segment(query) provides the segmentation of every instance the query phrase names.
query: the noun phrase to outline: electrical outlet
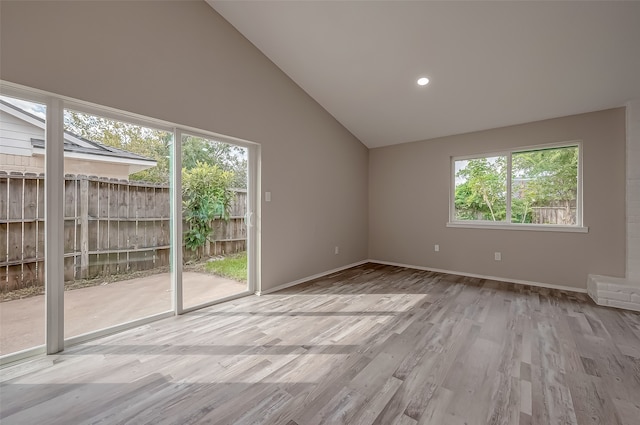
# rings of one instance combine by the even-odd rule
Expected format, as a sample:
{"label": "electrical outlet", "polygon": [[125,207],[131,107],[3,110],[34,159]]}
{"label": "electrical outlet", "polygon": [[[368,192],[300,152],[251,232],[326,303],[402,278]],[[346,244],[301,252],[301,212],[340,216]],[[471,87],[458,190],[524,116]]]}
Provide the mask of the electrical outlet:
{"label": "electrical outlet", "polygon": [[501,252],[495,252],[494,255],[495,261],[501,261]]}
{"label": "electrical outlet", "polygon": [[439,252],[440,249],[438,244],[437,244],[435,245],[434,246],[434,250],[435,252]]}
{"label": "electrical outlet", "polygon": [[335,246],[334,251],[335,255],[338,255],[339,253],[339,246]]}

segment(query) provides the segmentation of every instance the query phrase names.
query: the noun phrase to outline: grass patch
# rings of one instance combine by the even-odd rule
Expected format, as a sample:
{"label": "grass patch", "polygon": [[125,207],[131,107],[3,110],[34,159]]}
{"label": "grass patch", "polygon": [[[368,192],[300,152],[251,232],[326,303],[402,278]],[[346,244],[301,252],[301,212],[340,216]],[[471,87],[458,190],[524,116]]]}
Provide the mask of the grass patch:
{"label": "grass patch", "polygon": [[241,282],[247,282],[247,252],[243,252],[222,258],[208,261],[205,266],[206,271],[217,275]]}

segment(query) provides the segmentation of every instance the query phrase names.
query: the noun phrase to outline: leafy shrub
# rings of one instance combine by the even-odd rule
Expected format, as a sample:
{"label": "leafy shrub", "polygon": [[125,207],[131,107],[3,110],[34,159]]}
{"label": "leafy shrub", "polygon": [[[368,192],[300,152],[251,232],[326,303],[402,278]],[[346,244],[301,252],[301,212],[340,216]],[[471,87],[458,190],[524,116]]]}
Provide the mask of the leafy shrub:
{"label": "leafy shrub", "polygon": [[228,220],[230,206],[233,196],[230,186],[233,178],[233,173],[221,169],[216,165],[198,162],[194,168],[182,171],[183,203],[183,216],[189,226],[185,234],[185,246],[194,251],[203,246],[212,235],[213,230],[211,224],[214,219],[221,218]]}

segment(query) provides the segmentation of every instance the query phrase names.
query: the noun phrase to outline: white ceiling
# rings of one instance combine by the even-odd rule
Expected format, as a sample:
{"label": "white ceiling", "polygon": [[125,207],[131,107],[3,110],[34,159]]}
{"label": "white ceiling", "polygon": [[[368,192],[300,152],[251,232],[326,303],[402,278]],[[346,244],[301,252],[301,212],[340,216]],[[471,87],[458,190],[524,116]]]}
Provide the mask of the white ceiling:
{"label": "white ceiling", "polygon": [[[492,128],[620,106],[630,99],[640,98],[640,2],[472,2],[330,1],[206,1],[369,148]],[[425,87],[418,87],[415,80],[425,75],[432,81]]]}

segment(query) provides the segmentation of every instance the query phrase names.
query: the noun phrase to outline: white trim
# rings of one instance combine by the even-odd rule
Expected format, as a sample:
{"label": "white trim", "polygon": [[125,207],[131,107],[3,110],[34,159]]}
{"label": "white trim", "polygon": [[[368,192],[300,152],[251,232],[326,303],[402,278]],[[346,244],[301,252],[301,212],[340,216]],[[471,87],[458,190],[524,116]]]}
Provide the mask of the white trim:
{"label": "white trim", "polygon": [[[451,157],[452,163],[456,161],[468,160],[488,158],[504,156],[507,157],[511,150],[500,150],[502,151],[497,151],[485,153],[480,153],[468,155],[456,156]],[[455,172],[454,175],[455,177]]]}
{"label": "white trim", "polygon": [[507,155],[507,173],[506,190],[507,194],[506,205],[506,217],[508,218],[508,222],[512,225],[512,200],[513,194],[512,189],[513,183],[512,168],[513,154],[510,150]]}
{"label": "white trim", "polygon": [[250,148],[259,144],[252,142],[228,136],[223,135],[209,131],[200,129],[196,129],[192,127],[185,126],[179,125],[184,135],[196,137],[206,139],[213,142],[220,142],[224,143],[238,146],[244,148]]}
{"label": "white trim", "polygon": [[578,152],[577,179],[576,208],[576,226],[584,226],[584,215],[583,192],[583,152],[584,150],[582,141],[577,141],[578,145]]}
{"label": "white trim", "polygon": [[175,316],[183,313],[183,287],[182,283],[183,261],[182,241],[183,235],[182,206],[182,173],[174,170],[182,170],[182,130],[176,127],[173,131],[173,142],[170,153],[170,252],[170,264],[171,282],[173,290],[172,305]]}
{"label": "white trim", "polygon": [[262,291],[256,291],[255,294],[259,296],[279,291],[300,284],[316,279],[335,273],[339,272],[368,263],[374,261],[368,260],[364,260],[357,262],[316,274],[306,277],[287,283]]}
{"label": "white trim", "polygon": [[220,298],[200,304],[193,306],[187,307],[182,309],[181,314],[185,314],[191,312],[205,308],[218,304],[255,294],[253,292],[246,290],[245,291],[235,294]]}
{"label": "white trim", "polygon": [[261,158],[261,150],[260,145],[255,145],[247,148],[248,152],[247,211],[250,216],[247,225],[247,245],[248,263],[247,261],[248,273],[247,290],[253,293],[261,287],[260,259],[261,229],[261,196],[260,182]]}
{"label": "white trim", "polygon": [[46,104],[46,103],[53,93],[48,92],[11,82],[0,80],[0,94],[42,104]]}
{"label": "white trim", "polygon": [[65,339],[65,348],[83,343],[88,341],[97,339],[120,332],[131,329],[166,318],[172,317],[174,314],[172,310],[165,312],[119,324],[111,327],[101,329]]}
{"label": "white trim", "polygon": [[26,349],[8,354],[0,356],[0,366],[3,367],[12,365],[12,364],[26,359],[30,359],[38,355],[46,353],[45,344],[40,346]]}
{"label": "white trim", "polygon": [[522,285],[526,285],[551,289],[580,293],[587,293],[586,288],[577,288],[568,286],[551,284],[503,277],[490,276],[478,274],[455,271],[434,268],[428,267],[411,265],[400,263],[371,259],[368,262],[385,265],[401,267],[419,270],[456,275],[475,278],[485,279]]}
{"label": "white trim", "polygon": [[581,226],[553,225],[547,224],[513,223],[500,222],[500,224],[493,224],[496,222],[487,222],[471,221],[467,222],[461,221],[447,222],[445,227],[456,228],[490,229],[497,230],[512,230],[535,231],[565,232],[582,233],[588,233],[589,228]]}
{"label": "white trim", "polygon": [[46,103],[45,158],[45,290],[45,342],[47,354],[54,354],[64,350],[64,260],[63,255],[64,247],[64,153],[62,148],[64,143],[63,118],[63,105],[60,99],[51,96]]}

